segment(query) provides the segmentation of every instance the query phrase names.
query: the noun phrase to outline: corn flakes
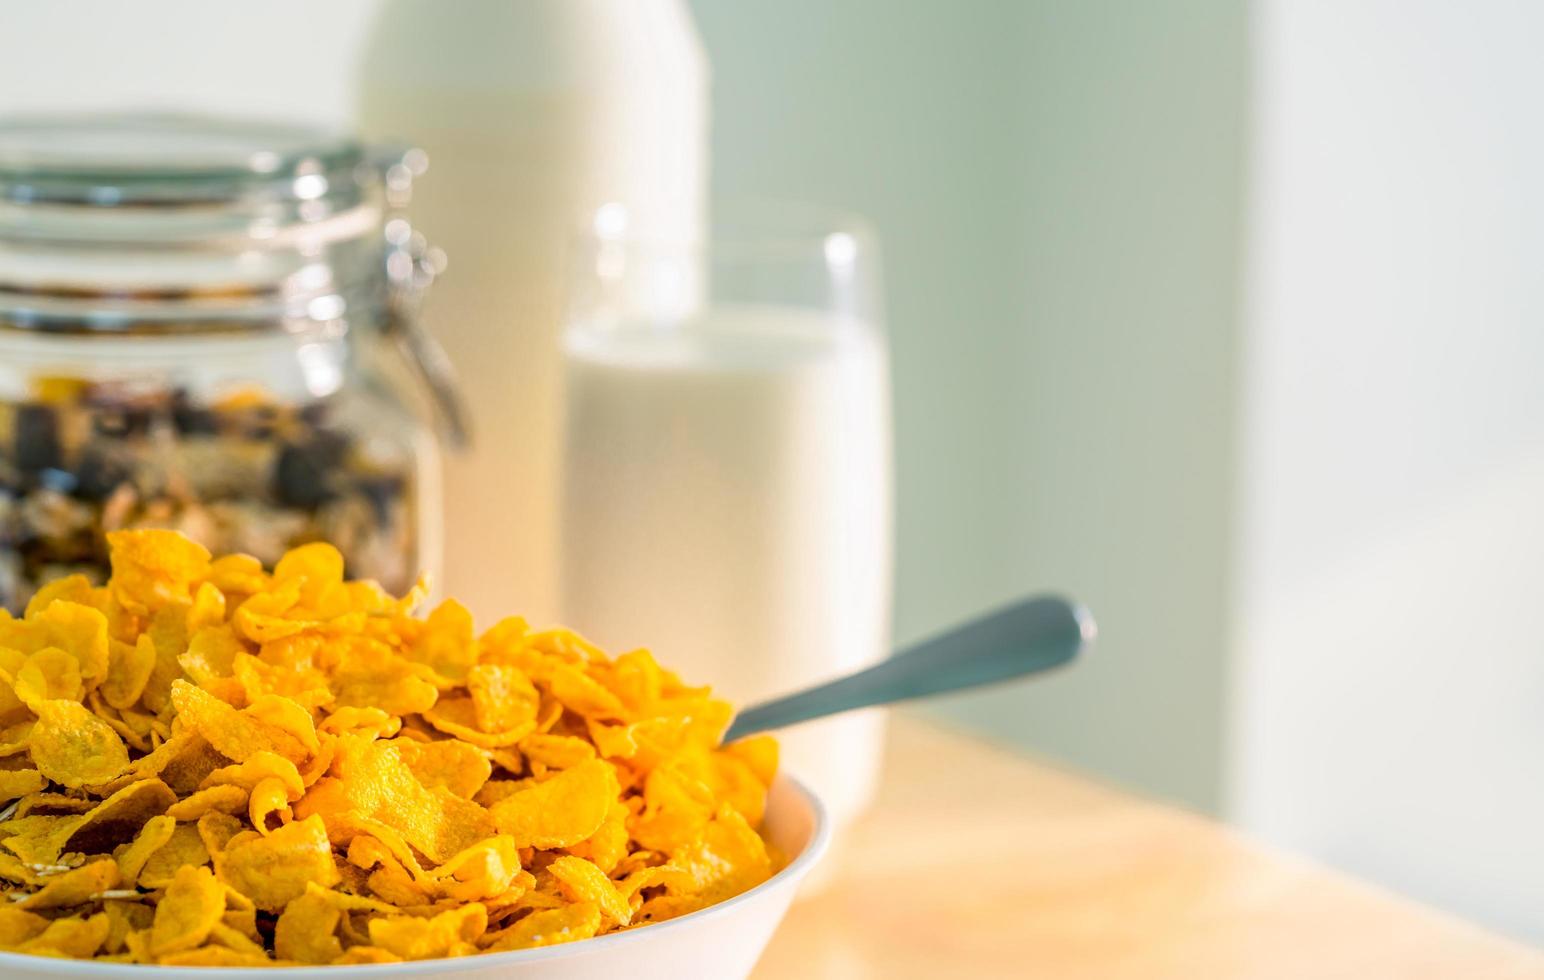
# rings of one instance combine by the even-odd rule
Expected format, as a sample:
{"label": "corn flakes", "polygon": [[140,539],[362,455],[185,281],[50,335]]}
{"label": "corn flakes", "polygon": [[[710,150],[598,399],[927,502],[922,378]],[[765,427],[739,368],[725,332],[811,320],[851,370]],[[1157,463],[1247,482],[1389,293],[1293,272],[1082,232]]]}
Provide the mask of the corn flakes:
{"label": "corn flakes", "polygon": [[178,870],[156,907],[151,928],[150,951],[158,956],[199,946],[207,939],[225,912],[225,890],[207,868],[184,866]]}
{"label": "corn flakes", "polygon": [[104,721],[78,702],[61,699],[40,701],[34,709],[38,719],[26,739],[30,756],[37,770],[51,781],[70,788],[107,782],[128,768],[129,761],[127,749],[118,733]]}
{"label": "corn flakes", "polygon": [[646,650],[613,659],[570,630],[536,630],[514,616],[477,635],[468,610],[449,599],[420,620],[410,615],[428,587],[396,600],[372,583],[346,581],[340,552],[321,542],[294,549],[269,572],[248,556],[216,557],[173,531],[133,530],[108,534],[114,575],[104,587],[75,575],[41,587],[20,620],[0,611],[0,884],[0,951],[184,966],[383,963],[547,946],[638,927],[706,907],[765,881],[780,863],[757,831],[777,764],[776,744],[765,736],[720,746],[732,709],[662,668]]}

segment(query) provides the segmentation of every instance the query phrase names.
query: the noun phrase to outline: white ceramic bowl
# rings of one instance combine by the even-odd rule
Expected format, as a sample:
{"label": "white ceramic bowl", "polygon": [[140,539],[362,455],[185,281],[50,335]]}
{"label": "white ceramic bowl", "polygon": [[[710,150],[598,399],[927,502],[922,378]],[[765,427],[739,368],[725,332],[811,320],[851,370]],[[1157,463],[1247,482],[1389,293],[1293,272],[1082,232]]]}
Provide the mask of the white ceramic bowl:
{"label": "white ceramic bowl", "polygon": [[[722,903],[676,919],[602,937],[538,949],[399,964],[288,968],[271,972],[279,980],[392,980],[440,978],[444,980],[649,980],[741,980],[748,976],[787,910],[800,882],[826,851],[830,835],[829,819],[819,800],[797,780],[781,775],[771,789],[764,823],[769,840],[791,858],[788,866],[763,884]],[[57,980],[74,977],[95,980],[224,980],[255,975],[253,971],[228,968],[163,967],[99,963],[0,953],[0,976],[8,980]]]}

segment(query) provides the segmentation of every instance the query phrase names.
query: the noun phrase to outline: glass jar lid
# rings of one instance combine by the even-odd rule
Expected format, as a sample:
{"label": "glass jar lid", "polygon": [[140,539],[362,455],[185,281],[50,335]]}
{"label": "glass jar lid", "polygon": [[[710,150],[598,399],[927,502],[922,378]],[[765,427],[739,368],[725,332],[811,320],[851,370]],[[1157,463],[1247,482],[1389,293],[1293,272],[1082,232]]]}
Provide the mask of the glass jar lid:
{"label": "glass jar lid", "polygon": [[123,114],[0,118],[0,325],[71,331],[199,331],[326,322],[380,301],[392,245],[384,236],[389,210],[404,202],[422,154],[399,150],[370,151],[354,138],[291,124],[179,115]]}
{"label": "glass jar lid", "polygon": [[458,434],[465,425],[443,357],[416,323],[416,305],[444,261],[399,214],[427,160],[418,150],[369,146],[348,135],[287,123],[180,114],[120,113],[0,117],[0,329],[84,335],[195,335],[267,330],[336,336],[364,326],[394,337],[426,380]]}
{"label": "glass jar lid", "polygon": [[116,207],[127,206],[210,206],[244,201],[254,203],[359,200],[357,168],[365,161],[361,146],[351,139],[291,124],[170,115],[23,116],[0,124],[0,198],[12,202]]}

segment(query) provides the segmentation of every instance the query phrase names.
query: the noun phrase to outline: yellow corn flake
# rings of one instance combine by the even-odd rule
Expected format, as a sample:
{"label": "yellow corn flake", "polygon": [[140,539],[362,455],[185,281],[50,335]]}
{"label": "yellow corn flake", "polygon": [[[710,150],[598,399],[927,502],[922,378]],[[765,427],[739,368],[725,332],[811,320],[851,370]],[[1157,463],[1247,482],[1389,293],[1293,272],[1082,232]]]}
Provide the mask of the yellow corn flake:
{"label": "yellow corn flake", "polygon": [[231,761],[216,751],[208,742],[194,731],[183,730],[131,764],[130,775],[137,777],[157,775],[178,794],[187,794],[200,787],[210,773]]}
{"label": "yellow corn flake", "polygon": [[608,659],[605,652],[576,632],[567,628],[558,627],[527,634],[526,641],[528,650],[535,651],[549,662],[561,662],[575,664],[594,663],[598,669],[605,668]]}
{"label": "yellow corn flake", "polygon": [[141,702],[150,712],[161,713],[168,708],[171,683],[184,674],[178,659],[188,648],[185,612],[183,605],[170,605],[156,610],[151,614],[148,626],[140,635],[149,636],[156,651],[156,659],[141,695]]}
{"label": "yellow corn flake", "polygon": [[[233,948],[250,949],[252,945],[262,946],[263,936],[257,925],[257,910],[245,897],[223,885],[227,902],[226,910],[222,917],[221,925],[210,933],[213,938]],[[244,939],[238,940],[225,937],[239,934]],[[246,904],[237,904],[236,900],[240,900]],[[227,928],[233,932],[227,933]]]}
{"label": "yellow corn flake", "polygon": [[0,838],[0,847],[13,854],[27,864],[44,866],[56,864],[60,854],[59,845],[51,836],[52,832],[68,818],[60,815],[36,814],[20,817],[15,817],[5,822],[6,837]]}
{"label": "yellow corn flake", "polygon": [[763,786],[770,787],[778,769],[779,757],[779,748],[776,739],[768,735],[760,735],[741,739],[723,746],[723,755],[735,758],[745,763]]}
{"label": "yellow corn flake", "polygon": [[115,859],[118,865],[122,881],[129,886],[136,884],[142,871],[150,857],[170,840],[177,827],[176,819],[163,814],[149,818],[130,843],[122,846],[115,853]]}
{"label": "yellow corn flake", "polygon": [[[157,743],[164,741],[169,730],[169,726],[154,715],[145,712],[133,707],[116,709],[116,714],[125,727],[140,737],[149,739]],[[94,705],[94,709],[100,714],[104,713],[100,707]]]}
{"label": "yellow corn flake", "polygon": [[117,712],[104,704],[96,690],[89,695],[86,703],[91,710],[119,735],[130,752],[148,752],[151,748],[151,740],[122,719]]}
{"label": "yellow corn flake", "polygon": [[732,709],[635,650],[614,659],[569,629],[536,630],[512,616],[478,636],[468,610],[452,600],[415,619],[426,585],[396,599],[373,583],[347,581],[338,549],[318,542],[286,553],[270,574],[248,555],[217,558],[172,531],[110,533],[113,578],[100,588],[77,575],[41,586],[20,620],[0,610],[0,806],[15,803],[0,827],[0,875],[16,889],[0,916],[0,948],[46,955],[175,966],[215,967],[384,963],[544,946],[645,925],[709,906],[764,881],[779,864],[757,831],[777,764],[776,743],[763,737],[720,746]]}
{"label": "yellow corn flake", "polygon": [[108,916],[104,913],[98,913],[85,918],[66,918],[51,921],[41,934],[14,947],[15,951],[42,955],[81,958],[91,957],[99,950],[108,937],[111,927]]}
{"label": "yellow corn flake", "polygon": [[225,617],[227,601],[224,594],[215,586],[206,580],[198,586],[186,614],[186,629],[189,635],[194,635],[204,628],[215,626],[223,622]]}
{"label": "yellow corn flake", "polygon": [[514,747],[487,749],[487,754],[491,762],[511,774],[520,774],[526,770],[525,759],[518,749]]}
{"label": "yellow corn flake", "polygon": [[58,647],[46,647],[30,655],[16,674],[13,688],[17,698],[35,711],[45,701],[55,699],[81,701],[84,697],[84,689],[78,659]]}
{"label": "yellow corn flake", "polygon": [[262,568],[262,563],[251,555],[235,554],[214,559],[210,564],[207,576],[207,582],[226,596],[246,596],[262,591],[268,586],[269,578]]}
{"label": "yellow corn flake", "polygon": [[327,899],[326,894],[318,888],[307,892],[291,900],[277,919],[274,936],[275,953],[278,958],[308,964],[331,963],[344,953],[336,934],[343,912]]}
{"label": "yellow corn flake", "polygon": [[219,922],[225,911],[225,888],[207,868],[184,866],[178,870],[156,907],[150,937],[150,951],[157,957],[202,945]]}
{"label": "yellow corn flake", "polygon": [[524,672],[515,667],[501,664],[481,664],[470,668],[467,677],[467,687],[470,693],[477,727],[487,733],[513,730],[534,721],[540,704],[540,694]]}
{"label": "yellow corn flake", "polygon": [[332,735],[355,734],[379,738],[388,738],[397,734],[401,728],[401,718],[391,715],[377,707],[344,706],[334,709],[318,729]]}
{"label": "yellow corn flake", "polygon": [[138,879],[140,886],[151,889],[162,888],[169,884],[179,868],[186,866],[201,866],[209,862],[210,855],[197,827],[192,825],[178,824],[174,828],[166,843],[152,851],[143,863]]}
{"label": "yellow corn flake", "polygon": [[249,792],[241,786],[225,784],[212,786],[198,791],[179,801],[167,810],[167,814],[179,821],[193,823],[210,811],[235,815],[247,809]]}
{"label": "yellow corn flake", "polygon": [[416,856],[396,832],[375,822],[356,818],[343,818],[332,822],[334,827],[352,838],[347,843],[347,867],[351,877],[357,881],[362,875],[365,887],[357,891],[371,893],[385,905],[382,911],[394,911],[393,907],[402,908],[429,905],[435,897],[435,883],[418,863]]}
{"label": "yellow corn flake", "polygon": [[434,705],[438,697],[438,690],[433,683],[416,674],[408,661],[392,652],[391,648],[372,640],[361,638],[348,647],[342,661],[331,674],[330,685],[335,697],[335,705],[342,707],[378,708],[390,714],[401,716],[424,713]]}
{"label": "yellow corn flake", "polygon": [[638,649],[623,654],[616,659],[612,672],[612,688],[630,709],[639,711],[659,700],[664,683],[664,672],[648,650]]}
{"label": "yellow corn flake", "polygon": [[244,841],[234,837],[224,853],[216,856],[216,870],[220,877],[240,893],[250,898],[259,909],[279,911],[291,900],[305,893],[307,881],[330,887],[340,880],[323,820],[318,815],[287,824],[266,836],[256,834]]}
{"label": "yellow corn flake", "polygon": [[176,800],[174,793],[159,779],[151,778],[130,783],[82,814],[61,820],[48,835],[55,854],[71,851],[81,853],[104,853],[123,840],[130,838],[150,819],[165,812]]}
{"label": "yellow corn flake", "polygon": [[248,804],[248,813],[251,824],[261,833],[266,834],[290,821],[293,817],[288,790],[281,778],[270,777],[261,781],[251,792]]}
{"label": "yellow corn flake", "polygon": [[428,905],[432,897],[428,888],[415,880],[400,864],[393,861],[383,861],[367,875],[366,885],[372,893],[394,906],[405,908]]}
{"label": "yellow corn flake", "polygon": [[[308,886],[308,893],[315,893],[321,895],[330,903],[341,911],[352,913],[363,913],[393,915],[398,913],[402,910],[386,903],[344,891],[324,889],[314,886]],[[363,933],[353,937],[356,941],[363,938]]]}
{"label": "yellow corn flake", "polygon": [[481,842],[459,853],[429,873],[429,877],[438,880],[440,889],[446,896],[464,901],[479,901],[515,897],[509,894],[515,881],[522,873],[519,850],[511,837],[500,835]]}
{"label": "yellow corn flake", "polygon": [[32,815],[65,816],[87,812],[95,807],[96,801],[88,798],[79,798],[58,792],[46,791],[31,794],[23,797],[17,801],[13,817],[24,817]]}
{"label": "yellow corn flake", "polygon": [[233,659],[232,672],[235,679],[241,686],[247,700],[254,702],[266,695],[280,695],[310,710],[333,701],[334,696],[327,686],[325,676],[315,668],[281,664],[275,665],[242,652]]}
{"label": "yellow corn flake", "polygon": [[24,910],[66,908],[82,904],[98,894],[116,886],[120,880],[117,864],[110,859],[104,859],[49,877],[41,889],[29,895],[15,906]]}
{"label": "yellow corn flake", "polygon": [[246,828],[240,819],[232,815],[212,810],[200,817],[196,825],[196,830],[207,852],[211,856],[221,854],[238,839],[246,839],[257,836]]}
{"label": "yellow corn flake", "polygon": [[132,932],[150,929],[155,911],[153,907],[135,901],[107,900],[102,903],[109,923],[108,934],[102,945],[102,952],[109,954],[118,953],[125,948],[128,935]]}
{"label": "yellow corn flake", "polygon": [[268,780],[276,780],[285,787],[287,801],[299,800],[305,790],[301,775],[293,762],[270,751],[259,751],[252,754],[242,763],[217,769],[205,778],[201,788],[225,785],[239,786],[249,791],[254,790],[259,784]]}
{"label": "yellow corn flake", "polygon": [[695,892],[705,905],[730,897],[765,881],[775,869],[765,843],[736,810],[724,805],[695,840],[674,855],[671,863],[682,868],[692,877]]}
{"label": "yellow corn flake", "polygon": [[[26,654],[15,648],[0,645],[0,727],[7,727],[30,717],[30,710],[14,691],[15,678],[26,662]],[[10,615],[0,608],[0,625],[6,621],[3,617]]]}
{"label": "yellow corn flake", "polygon": [[188,682],[179,680],[172,684],[171,697],[179,717],[187,727],[202,736],[217,750],[229,758],[241,761],[258,752],[272,752],[297,763],[307,760],[316,750],[317,742],[308,711],[282,697],[255,703],[240,711]]}
{"label": "yellow corn flake", "polygon": [[619,801],[614,801],[604,821],[590,837],[568,848],[569,853],[588,859],[609,875],[613,872],[627,855],[631,838],[628,828],[628,818],[632,815],[627,807]]}
{"label": "yellow corn flake", "polygon": [[593,835],[605,819],[612,803],[620,792],[615,770],[610,764],[596,759],[557,773],[547,780],[529,785],[494,805],[490,812],[499,831],[514,838],[518,847],[558,848],[571,846]]}
{"label": "yellow corn flake", "polygon": [[265,953],[261,954],[236,950],[220,945],[207,945],[199,948],[157,957],[154,962],[160,965],[178,967],[258,967],[271,966],[272,962]]}
{"label": "yellow corn flake", "polygon": [[342,955],[332,961],[332,965],[357,965],[395,963],[402,962],[401,958],[397,957],[381,948],[367,945],[355,945],[346,950]]}
{"label": "yellow corn flake", "polygon": [[6,803],[24,796],[40,792],[49,782],[40,772],[33,770],[17,770],[15,771],[0,771],[0,803]]}
{"label": "yellow corn flake", "polygon": [[300,596],[300,582],[293,580],[276,584],[272,591],[260,592],[249,597],[237,607],[232,617],[232,621],[239,633],[247,639],[260,644],[300,634],[311,628],[321,626],[319,622],[300,618],[296,605]]}
{"label": "yellow corn flake", "polygon": [[289,753],[282,751],[278,753],[292,760],[308,758],[320,749],[311,712],[308,708],[293,699],[277,695],[265,695],[253,699],[243,713],[266,728],[265,736],[275,740],[276,747],[283,748],[298,742],[300,750],[290,749]]}
{"label": "yellow corn flake", "polygon": [[[266,963],[269,959],[266,948],[253,936],[261,937],[255,926],[255,915],[249,910],[246,914],[246,918],[240,920],[240,926],[227,923],[224,916],[211,930],[209,936],[211,942],[245,955],[257,963]],[[247,919],[254,923],[250,929],[246,928]]]}
{"label": "yellow corn flake", "polygon": [[377,863],[396,863],[410,871],[413,878],[419,881],[431,880],[422,867],[415,852],[397,830],[383,823],[354,813],[349,813],[329,819],[329,827],[335,843],[348,842],[348,859],[360,868],[371,868]]}
{"label": "yellow corn flake", "polygon": [[12,907],[0,906],[0,948],[11,948],[31,939],[40,934],[47,928],[50,920],[36,914]]}
{"label": "yellow corn flake", "polygon": [[24,656],[24,652],[36,648],[37,644],[36,638],[40,631],[40,627],[25,618],[17,619],[7,610],[0,608],[0,649],[13,649]]}
{"label": "yellow corn flake", "polygon": [[519,743],[519,749],[528,761],[552,768],[566,769],[596,758],[596,750],[594,744],[580,737],[540,733],[528,736]]}
{"label": "yellow corn flake", "polygon": [[100,689],[103,697],[110,706],[121,709],[129,708],[138,703],[157,663],[157,652],[153,639],[147,634],[141,634],[133,644],[111,641],[108,670]]}
{"label": "yellow corn flake", "polygon": [[423,713],[423,717],[438,731],[467,742],[488,748],[499,748],[513,746],[538,728],[539,720],[530,720],[509,730],[488,733],[478,727],[474,703],[470,697],[442,697],[434,706]]}
{"label": "yellow corn flake", "polygon": [[552,667],[551,683],[553,696],[567,708],[586,718],[605,719],[619,719],[625,717],[626,711],[617,695],[578,668],[567,664],[557,664]]}
{"label": "yellow corn flake", "polygon": [[423,621],[415,626],[416,636],[406,652],[410,658],[426,666],[444,683],[464,682],[470,669],[476,661],[478,652],[474,634],[471,614],[459,603],[452,599],[442,603]]}
{"label": "yellow corn flake", "polygon": [[210,686],[223,679],[233,677],[235,660],[247,652],[247,647],[227,624],[213,624],[204,626],[191,633],[186,651],[178,656],[177,661],[186,675],[199,685]]}
{"label": "yellow corn flake", "polygon": [[[625,878],[617,883],[618,891],[631,902],[643,889],[659,886],[674,894],[688,894],[697,890],[697,880],[691,873],[674,864],[646,865],[628,871]],[[653,852],[635,852],[651,860],[657,857]]]}
{"label": "yellow corn flake", "polygon": [[107,536],[112,572],[110,587],[114,595],[125,607],[137,612],[149,612],[180,601],[189,601],[196,583],[208,576],[211,558],[207,549],[180,535],[150,530],[111,531]]}
{"label": "yellow corn flake", "polygon": [[619,925],[626,926],[630,920],[631,908],[604,871],[591,862],[579,857],[567,855],[555,859],[547,869],[559,882],[564,893],[573,901],[593,903],[603,914]]}
{"label": "yellow corn flake", "polygon": [[353,812],[379,821],[399,831],[406,840],[436,862],[493,833],[493,824],[487,810],[472,801],[460,798],[443,787],[428,790],[413,774],[395,744],[370,741],[360,736],[342,736],[330,776],[317,782],[295,808],[296,815]]}
{"label": "yellow corn flake", "polygon": [[6,758],[28,750],[30,737],[36,721],[30,719],[11,724],[0,730],[0,758]]}
{"label": "yellow corn flake", "polygon": [[29,620],[41,627],[43,639],[48,645],[62,650],[76,661],[81,677],[92,686],[105,675],[109,661],[109,635],[107,619],[101,611],[89,605],[60,599],[53,602]]}
{"label": "yellow corn flake", "polygon": [[417,780],[426,788],[444,787],[456,796],[468,799],[474,797],[491,776],[492,767],[485,750],[461,741],[451,739],[423,742],[402,738],[387,743],[396,748],[404,762]]}
{"label": "yellow corn flake", "polygon": [[601,913],[595,904],[583,902],[530,913],[510,927],[491,937],[493,941],[484,949],[488,952],[499,952],[547,946],[590,938],[600,930],[602,918]]}
{"label": "yellow corn flake", "polygon": [[481,937],[487,926],[487,915],[485,907],[475,902],[440,913],[429,919],[405,916],[373,919],[369,925],[369,935],[373,944],[404,960],[429,959],[475,952],[474,942]]}
{"label": "yellow corn flake", "polygon": [[76,701],[57,699],[40,702],[36,709],[38,719],[27,740],[30,755],[36,768],[54,782],[72,788],[107,782],[126,770],[129,762],[127,750],[120,736],[106,723]]}
{"label": "yellow corn flake", "polygon": [[273,578],[276,582],[298,581],[301,585],[300,600],[313,610],[326,609],[326,601],[333,591],[342,585],[345,565],[342,555],[334,546],[324,542],[315,542],[292,549],[283,556],[275,566]]}
{"label": "yellow corn flake", "polygon": [[27,604],[25,612],[26,617],[33,617],[44,610],[56,600],[62,600],[91,605],[94,604],[96,590],[83,574],[72,574],[47,583],[40,587]]}
{"label": "yellow corn flake", "polygon": [[608,724],[591,719],[586,719],[587,732],[599,755],[609,759],[629,760],[635,757],[639,750],[636,726]]}
{"label": "yellow corn flake", "polygon": [[663,765],[651,771],[645,782],[644,793],[645,809],[631,821],[630,830],[633,838],[648,849],[670,852],[687,844],[699,834],[711,818],[715,803],[711,788],[674,766]]}
{"label": "yellow corn flake", "polygon": [[702,782],[707,784],[716,800],[726,803],[735,809],[752,825],[760,824],[765,810],[768,785],[757,773],[749,761],[727,752],[711,753],[701,750],[685,753],[694,762],[693,774]]}
{"label": "yellow corn flake", "polygon": [[326,733],[320,733],[318,737],[320,748],[316,755],[303,767],[299,769],[303,785],[308,788],[314,785],[329,771],[336,756],[338,741],[337,737]]}

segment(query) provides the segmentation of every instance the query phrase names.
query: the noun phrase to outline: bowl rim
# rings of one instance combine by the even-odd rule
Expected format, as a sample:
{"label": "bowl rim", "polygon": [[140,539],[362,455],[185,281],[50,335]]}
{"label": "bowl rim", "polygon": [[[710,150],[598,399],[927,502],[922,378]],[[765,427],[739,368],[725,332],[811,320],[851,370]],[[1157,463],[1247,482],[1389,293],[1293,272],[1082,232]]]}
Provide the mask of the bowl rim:
{"label": "bowl rim", "polygon": [[787,773],[778,773],[772,789],[780,783],[790,786],[810,809],[814,824],[808,841],[796,857],[766,881],[723,901],[673,919],[598,937],[530,949],[393,963],[295,966],[291,967],[190,967],[98,962],[0,951],[0,975],[10,968],[31,970],[34,974],[124,980],[160,975],[151,971],[164,970],[179,980],[238,977],[266,969],[281,971],[279,976],[303,980],[319,977],[360,978],[421,976],[445,970],[449,965],[484,968],[510,967],[585,953],[596,953],[633,943],[666,930],[677,930],[727,914],[730,909],[781,886],[795,887],[827,850],[832,837],[831,815],[822,800],[802,781]]}

